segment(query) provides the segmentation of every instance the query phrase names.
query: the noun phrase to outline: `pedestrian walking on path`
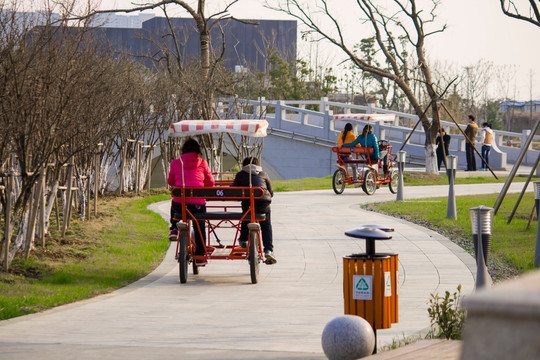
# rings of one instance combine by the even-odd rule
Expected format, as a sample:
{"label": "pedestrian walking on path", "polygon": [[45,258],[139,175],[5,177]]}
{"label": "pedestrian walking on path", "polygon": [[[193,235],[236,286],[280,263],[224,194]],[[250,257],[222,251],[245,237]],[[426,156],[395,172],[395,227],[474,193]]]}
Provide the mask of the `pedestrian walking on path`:
{"label": "pedestrian walking on path", "polygon": [[487,122],[482,123],[483,129],[481,137],[481,145],[482,143],[481,153],[483,160],[481,166],[481,171],[487,171],[489,163],[489,153],[492,147],[493,137],[493,131],[491,128],[491,124]]}
{"label": "pedestrian walking on path", "polygon": [[472,115],[468,115],[468,125],[464,132],[467,138],[466,149],[466,153],[467,167],[466,171],[476,171],[477,169],[476,165],[475,152],[475,144],[476,138],[478,131],[478,127],[475,121],[475,117]]}
{"label": "pedestrian walking on path", "polygon": [[450,135],[446,134],[444,128],[441,128],[439,135],[437,136],[436,143],[437,147],[436,151],[438,167],[439,172],[441,168],[441,164],[444,163],[447,168],[445,159],[449,154],[449,146],[451,138]]}

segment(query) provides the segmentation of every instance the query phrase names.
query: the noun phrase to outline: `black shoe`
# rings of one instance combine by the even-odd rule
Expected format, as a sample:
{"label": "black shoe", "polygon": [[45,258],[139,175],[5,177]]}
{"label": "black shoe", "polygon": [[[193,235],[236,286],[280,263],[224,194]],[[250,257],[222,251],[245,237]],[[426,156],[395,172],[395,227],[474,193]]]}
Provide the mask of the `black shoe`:
{"label": "black shoe", "polygon": [[174,229],[170,231],[169,236],[170,241],[176,241],[178,236],[178,230],[176,229]]}
{"label": "black shoe", "polygon": [[239,244],[242,249],[247,249],[247,241],[243,240],[239,240]]}
{"label": "black shoe", "polygon": [[195,260],[195,263],[197,267],[203,267],[207,265],[208,263],[208,261],[204,259],[199,259],[201,260]]}

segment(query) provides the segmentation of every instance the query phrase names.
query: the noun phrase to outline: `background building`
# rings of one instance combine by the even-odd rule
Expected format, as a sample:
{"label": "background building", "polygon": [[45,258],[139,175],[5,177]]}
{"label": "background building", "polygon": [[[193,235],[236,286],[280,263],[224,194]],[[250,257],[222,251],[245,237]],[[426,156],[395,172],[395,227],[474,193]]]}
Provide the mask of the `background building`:
{"label": "background building", "polygon": [[145,14],[145,13],[134,15],[119,15],[112,13],[114,14],[98,14],[93,17],[94,24],[100,27],[109,28],[142,28],[143,22],[155,17],[155,14]]}
{"label": "background building", "polygon": [[523,102],[515,101],[504,101],[499,104],[499,111],[503,113],[511,111],[530,112],[530,111],[535,112],[540,112],[540,101],[527,101]]}
{"label": "background building", "polygon": [[[224,35],[225,51],[222,58],[225,67],[238,72],[253,68],[263,72],[267,66],[266,57],[267,51],[271,49],[277,49],[281,57],[288,61],[296,59],[297,43],[297,21],[285,20],[246,20],[242,22],[231,20],[224,20],[212,28],[211,34],[211,46],[215,53],[220,54]],[[144,21],[142,17],[116,15],[112,17],[101,17],[96,19],[96,24],[104,23],[93,30],[95,34],[94,38],[111,48],[116,53],[126,55],[152,69],[155,64],[151,59],[161,58],[165,48],[173,52],[175,48],[167,18],[153,17]],[[199,36],[195,22],[192,18],[172,18],[171,23],[178,41],[180,54],[184,63],[190,59],[199,56]],[[140,22],[141,27],[136,26]]]}

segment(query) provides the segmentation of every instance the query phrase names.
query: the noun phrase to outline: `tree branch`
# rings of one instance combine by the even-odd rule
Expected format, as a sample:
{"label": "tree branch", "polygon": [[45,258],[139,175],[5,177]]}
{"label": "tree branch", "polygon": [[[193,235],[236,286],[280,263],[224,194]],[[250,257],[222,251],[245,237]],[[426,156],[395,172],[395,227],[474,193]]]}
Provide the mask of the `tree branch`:
{"label": "tree branch", "polygon": [[536,0],[528,0],[531,8],[529,16],[521,15],[518,10],[516,6],[512,0],[508,1],[506,0],[500,0],[501,8],[504,14],[512,18],[525,21],[540,27],[540,12],[539,5]]}

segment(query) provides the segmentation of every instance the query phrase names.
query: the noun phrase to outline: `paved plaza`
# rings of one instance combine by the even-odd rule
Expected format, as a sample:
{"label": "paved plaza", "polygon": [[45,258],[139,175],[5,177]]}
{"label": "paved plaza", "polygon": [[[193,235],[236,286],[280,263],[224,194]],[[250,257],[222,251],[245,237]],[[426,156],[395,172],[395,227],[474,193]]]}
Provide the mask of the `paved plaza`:
{"label": "paved plaza", "polygon": [[[426,332],[429,326],[428,301],[431,293],[455,290],[460,283],[464,294],[473,292],[476,269],[473,257],[441,235],[406,221],[363,210],[358,206],[366,202],[394,200],[395,196],[384,186],[372,196],[365,195],[361,190],[348,187],[342,195],[335,195],[332,190],[276,193],[272,205],[272,215],[277,265],[261,265],[259,284],[251,285],[248,261],[211,261],[196,277],[190,272],[187,284],[180,284],[173,246],[169,248],[163,262],[153,273],[129,286],[105,295],[31,315],[0,322],[0,359],[280,359],[326,359],[320,344],[323,327],[332,319],[343,314],[342,260],[344,256],[364,251],[364,240],[346,237],[344,232],[370,223],[395,228],[391,240],[377,242],[377,251],[399,253],[399,322],[390,329],[377,331],[379,347],[407,336]],[[448,186],[405,187],[404,196],[406,201],[427,197],[448,195]],[[498,193],[504,184],[456,185],[456,195]],[[167,218],[170,205],[168,201],[154,204],[149,207]],[[515,183],[509,192],[520,192],[524,184]],[[439,203],[426,203],[426,206],[447,206],[445,199]]]}

